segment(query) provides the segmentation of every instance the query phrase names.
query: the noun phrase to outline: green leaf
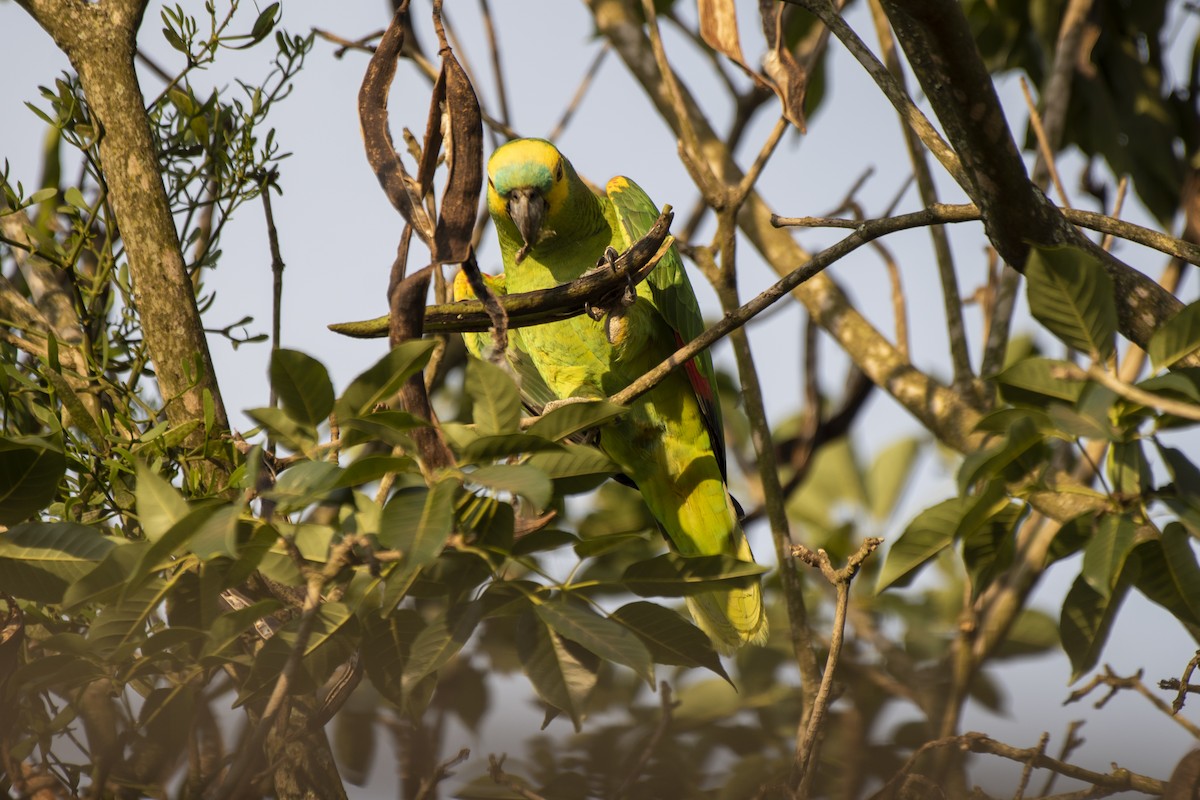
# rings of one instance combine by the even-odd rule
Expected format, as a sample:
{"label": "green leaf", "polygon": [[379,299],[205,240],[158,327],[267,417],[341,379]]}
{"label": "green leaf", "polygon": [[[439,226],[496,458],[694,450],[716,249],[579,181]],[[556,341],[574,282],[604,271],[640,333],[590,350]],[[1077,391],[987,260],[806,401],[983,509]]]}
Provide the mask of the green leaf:
{"label": "green leaf", "polygon": [[452,621],[442,614],[413,637],[403,669],[402,682],[405,691],[409,692],[423,679],[440,669],[459,652],[470,638],[482,615],[483,605],[477,602],[469,605],[458,613]]}
{"label": "green leaf", "polygon": [[125,585],[127,580],[134,577],[137,564],[151,546],[149,542],[141,541],[124,543],[112,548],[105,557],[90,571],[68,587],[62,598],[62,604],[65,609],[70,610],[88,602],[111,602]]}
{"label": "green leaf", "polygon": [[543,438],[526,433],[511,433],[505,434],[480,436],[470,441],[461,451],[462,460],[467,463],[483,463],[507,458],[522,454],[553,450],[561,450],[563,446]]}
{"label": "green leaf", "polygon": [[913,465],[921,451],[924,439],[916,437],[907,437],[898,440],[884,448],[876,457],[869,467],[865,475],[866,495],[872,517],[878,520],[886,519],[895,508],[906,486],[913,475]]}
{"label": "green leaf", "polygon": [[117,604],[105,606],[104,612],[88,630],[86,637],[92,652],[105,658],[111,663],[116,664],[129,657],[148,637],[151,618],[162,602],[170,584],[162,580],[152,580]]}
{"label": "green leaf", "polygon": [[1106,361],[1114,354],[1117,317],[1113,284],[1108,272],[1098,258],[1079,248],[1070,246],[1052,247],[1032,246],[1024,272],[1028,285],[1028,299],[1032,315],[1056,336],[1070,347],[1090,355],[1094,361]]}
{"label": "green leaf", "polygon": [[517,650],[523,669],[540,698],[548,705],[567,714],[574,724],[576,731],[580,730],[587,696],[597,684],[599,659],[587,650],[565,640],[548,627],[533,613],[525,613],[518,620],[516,642]]}
{"label": "green leaf", "polygon": [[343,471],[335,464],[325,461],[303,461],[291,466],[279,476],[274,486],[263,495],[276,502],[280,513],[288,513],[302,509],[324,500],[339,487]]}
{"label": "green leaf", "polygon": [[1058,647],[1060,640],[1058,626],[1054,619],[1040,609],[1026,608],[1020,612],[1009,631],[992,655],[993,659],[1008,659],[1040,655]]}
{"label": "green leaf", "polygon": [[46,437],[0,437],[0,525],[10,526],[27,519],[50,504],[54,499],[66,469],[66,459],[60,444]]}
{"label": "green leaf", "polygon": [[528,429],[528,433],[555,441],[559,441],[580,431],[596,427],[613,419],[628,411],[627,407],[617,405],[601,400],[569,403],[556,408],[543,416]]}
{"label": "green leaf", "polygon": [[375,482],[388,473],[404,474],[415,469],[417,464],[412,458],[405,456],[377,455],[368,455],[355,460],[346,465],[337,484],[339,488],[345,488],[356,487]]}
{"label": "green leaf", "polygon": [[[428,423],[407,412],[391,410],[381,410],[364,416],[341,420],[342,427],[364,433],[386,444],[393,446],[411,447],[411,438],[407,433],[415,428],[427,426]],[[358,444],[365,440],[363,436],[344,436],[343,448],[354,444]]]}
{"label": "green leaf", "polygon": [[284,411],[296,421],[309,426],[317,426],[329,416],[334,404],[334,390],[326,369],[319,361],[302,352],[286,349],[278,349],[272,353],[269,371],[271,384],[277,395]]}
{"label": "green leaf", "polygon": [[520,392],[511,374],[497,365],[469,356],[466,367],[465,391],[471,397],[473,405],[473,418],[477,431],[484,436],[518,432],[521,410]]}
{"label": "green leaf", "polygon": [[1157,448],[1164,462],[1171,477],[1174,488],[1179,497],[1194,509],[1200,510],[1200,470],[1195,463],[1180,451],[1174,448],[1167,447],[1156,441]]}
{"label": "green leaf", "polygon": [[1155,370],[1160,370],[1171,366],[1200,347],[1200,300],[1187,305],[1154,332],[1148,344],[1148,352]]}
{"label": "green leaf", "polygon": [[413,572],[438,559],[454,528],[454,500],[460,484],[453,478],[441,478],[429,489],[421,489],[398,492],[384,507],[380,521],[379,540],[385,547],[401,551],[405,556],[400,565],[404,571]]}
{"label": "green leaf", "polygon": [[1113,491],[1130,497],[1136,497],[1153,485],[1153,481],[1150,466],[1145,456],[1141,440],[1135,440],[1127,442],[1116,442],[1109,446],[1106,463],[1109,481]]}
{"label": "green leaf", "polygon": [[627,567],[621,578],[621,584],[634,593],[640,596],[681,597],[733,586],[745,586],[757,580],[769,568],[750,562],[742,561],[727,555],[697,556],[688,557],[675,553],[666,553],[651,559],[636,562]]}
{"label": "green leaf", "polygon": [[546,625],[563,637],[583,646],[602,659],[629,667],[651,687],[655,685],[653,663],[649,652],[639,639],[619,623],[600,616],[582,606],[565,600],[537,603],[534,607],[536,613]]}
{"label": "green leaf", "polygon": [[272,599],[258,601],[247,607],[233,610],[218,616],[207,631],[207,638],[201,652],[201,662],[207,666],[213,666],[224,661],[222,655],[229,651],[241,652],[240,643],[242,637],[254,624],[258,620],[268,616],[282,607],[280,601]]}
{"label": "green leaf", "polygon": [[991,481],[1002,477],[1008,480],[1015,480],[1039,466],[1042,460],[1039,456],[1045,438],[1030,418],[1018,418],[1001,441],[968,455],[960,467],[958,477],[958,487],[961,494],[966,494],[977,481]]}
{"label": "green leaf", "polygon": [[262,407],[246,410],[246,415],[265,428],[275,441],[291,450],[301,453],[307,452],[317,444],[317,431],[315,426],[304,423],[296,419],[288,412],[281,408]]}
{"label": "green leaf", "polygon": [[67,587],[87,573],[117,545],[115,539],[105,536],[97,529],[70,522],[28,522],[13,527],[0,534],[0,585],[9,593],[18,597],[44,603],[59,603]]}
{"label": "green leaf", "polygon": [[558,549],[570,545],[578,546],[579,540],[574,534],[566,531],[554,529],[541,529],[518,538],[509,551],[512,556],[517,557]]}
{"label": "green leaf", "polygon": [[900,536],[890,547],[876,583],[876,593],[880,593],[893,586],[900,587],[907,586],[922,567],[953,543],[960,523],[973,504],[973,498],[957,497],[945,501],[923,511],[911,522]]}
{"label": "green leaf", "polygon": [[386,616],[375,613],[368,614],[364,620],[365,629],[362,649],[366,674],[377,690],[399,709],[404,705],[403,679],[405,664],[413,644],[425,625],[419,614],[413,609],[399,609]]}
{"label": "green leaf", "polygon": [[1032,406],[1036,409],[1044,409],[1047,398],[1063,401],[1074,404],[1083,392],[1086,381],[1068,379],[1064,377],[1073,366],[1069,362],[1039,357],[1029,357],[1016,362],[995,376],[994,380],[1000,384],[1000,393],[1003,400],[1011,404]]}
{"label": "green leaf", "polygon": [[704,667],[731,682],[719,657],[707,635],[675,611],[656,604],[644,601],[635,601],[619,608],[612,614],[612,618],[631,630],[647,648],[655,663],[688,667]]}
{"label": "green leaf", "polygon": [[[289,683],[289,693],[302,694],[312,692],[339,666],[351,657],[357,636],[357,621],[346,604],[333,602],[323,602],[316,608],[311,632],[301,654],[300,667]],[[302,621],[298,616],[286,624],[272,637],[266,641],[255,657],[250,672],[239,692],[235,706],[270,694],[293,650],[298,644],[297,631]]]}
{"label": "green leaf", "polygon": [[553,496],[553,487],[549,477],[539,469],[526,465],[516,465],[498,464],[481,467],[466,474],[467,482],[498,492],[503,492],[522,497],[538,510],[545,508],[550,502]]}
{"label": "green leaf", "polygon": [[574,494],[589,491],[602,483],[620,470],[619,466],[596,448],[583,445],[566,445],[555,451],[537,453],[526,460],[526,464],[539,470],[552,479],[554,493],[558,495]]}
{"label": "green leaf", "polygon": [[1191,544],[1191,537],[1181,523],[1173,522],[1167,525],[1159,539],[1142,542],[1134,549],[1142,568],[1135,583],[1138,589],[1148,598],[1169,611],[1184,624],[1193,627],[1200,625],[1200,567]]}
{"label": "green leaf", "polygon": [[1098,593],[1088,585],[1082,576],[1077,577],[1063,602],[1059,626],[1061,640],[1072,666],[1071,682],[1078,680],[1082,675],[1094,667],[1098,660],[1105,644],[1117,612],[1138,569],[1137,561],[1132,559],[1111,593],[1106,597]]}
{"label": "green leaf", "polygon": [[140,461],[137,466],[137,483],[135,492],[139,522],[147,539],[157,541],[169,529],[188,514],[189,510],[188,504],[179,491],[155,471]]}
{"label": "green leaf", "polygon": [[374,365],[356,378],[334,405],[340,421],[359,417],[374,410],[377,406],[390,400],[409,377],[423,369],[432,354],[436,341],[432,339],[407,340],[390,351]]}
{"label": "green leaf", "polygon": [[1116,585],[1128,557],[1136,543],[1136,525],[1127,515],[1105,514],[1099,520],[1093,535],[1085,547],[1080,575],[1097,594],[1107,599]]}

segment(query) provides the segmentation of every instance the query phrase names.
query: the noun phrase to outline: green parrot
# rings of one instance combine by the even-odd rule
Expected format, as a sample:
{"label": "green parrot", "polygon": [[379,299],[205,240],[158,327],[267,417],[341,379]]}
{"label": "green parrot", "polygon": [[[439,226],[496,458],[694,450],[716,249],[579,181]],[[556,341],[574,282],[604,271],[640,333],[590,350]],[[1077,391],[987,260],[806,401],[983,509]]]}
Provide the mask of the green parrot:
{"label": "green parrot", "polygon": [[[704,351],[636,401],[618,422],[600,428],[599,446],[636,486],[676,552],[686,556],[727,554],[752,563],[753,557],[728,490],[722,423],[710,353]],[[594,193],[552,143],[537,139],[517,139],[497,148],[488,162],[488,206],[502,250],[504,277],[487,279],[494,290],[516,293],[549,288],[575,279],[604,259],[609,247],[622,252],[648,231],[660,213],[645,192],[629,179],[617,176],[608,182],[605,197]],[[630,305],[599,322],[584,314],[566,320],[518,329],[509,349],[519,374],[533,372],[532,380],[522,380],[524,392],[559,398],[603,398],[619,391],[703,331],[702,315],[677,250],[673,247],[627,300]],[[687,597],[692,616],[721,652],[730,653],[747,642],[763,644],[768,631],[759,583]],[[467,346],[478,356],[489,337],[466,334]],[[464,278],[456,280],[456,294],[469,297],[469,288]]]}

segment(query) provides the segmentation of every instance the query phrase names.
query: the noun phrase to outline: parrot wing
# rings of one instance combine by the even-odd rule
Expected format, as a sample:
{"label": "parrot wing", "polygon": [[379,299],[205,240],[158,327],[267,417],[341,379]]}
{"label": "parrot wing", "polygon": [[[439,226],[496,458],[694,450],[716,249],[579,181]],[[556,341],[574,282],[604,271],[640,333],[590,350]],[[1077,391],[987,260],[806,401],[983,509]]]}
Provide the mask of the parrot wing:
{"label": "parrot wing", "polygon": [[[698,337],[704,329],[703,317],[677,248],[672,246],[647,278],[654,305],[674,332],[678,348]],[[659,216],[659,210],[645,192],[633,180],[617,176],[608,182],[606,190],[625,238],[623,250],[647,233]],[[726,455],[720,406],[716,391],[715,371],[710,351],[704,350],[684,366],[704,418],[711,443],[723,476],[727,479]]]}

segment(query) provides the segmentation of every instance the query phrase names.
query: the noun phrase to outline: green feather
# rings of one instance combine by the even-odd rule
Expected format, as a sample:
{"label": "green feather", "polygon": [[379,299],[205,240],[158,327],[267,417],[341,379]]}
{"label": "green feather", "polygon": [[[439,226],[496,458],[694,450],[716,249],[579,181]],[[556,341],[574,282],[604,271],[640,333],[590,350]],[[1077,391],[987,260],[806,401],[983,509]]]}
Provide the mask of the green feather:
{"label": "green feather", "polygon": [[[727,554],[746,561],[754,561],[727,490],[722,425],[711,357],[706,351],[636,401],[618,423],[601,428],[599,445],[637,486],[675,551],[686,556]],[[497,148],[489,162],[488,208],[497,230],[505,268],[504,285],[509,293],[545,289],[574,279],[595,266],[609,245],[620,252],[649,230],[659,211],[639,186],[625,178],[613,178],[604,197],[594,194],[554,146],[543,140],[521,139]],[[608,323],[582,315],[567,320],[521,329],[517,358],[528,357],[548,391],[558,398],[611,396],[703,331],[700,309],[677,251],[673,247],[637,290],[636,301]],[[768,633],[759,584],[704,593],[687,599],[694,619],[722,652],[730,652],[747,642],[762,643]],[[522,230],[509,217],[509,198],[521,198]],[[541,199],[535,209],[540,226],[528,225],[531,192]],[[536,230],[527,243],[521,231]]]}

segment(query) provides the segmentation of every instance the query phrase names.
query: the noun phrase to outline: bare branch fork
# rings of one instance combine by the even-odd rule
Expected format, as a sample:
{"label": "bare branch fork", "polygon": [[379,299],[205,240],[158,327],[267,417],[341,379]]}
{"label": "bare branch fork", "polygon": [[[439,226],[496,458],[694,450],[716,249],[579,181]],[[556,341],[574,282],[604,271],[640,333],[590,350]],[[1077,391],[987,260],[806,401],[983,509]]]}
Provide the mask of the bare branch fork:
{"label": "bare branch fork", "polygon": [[836,587],[837,597],[826,665],[807,726],[802,736],[798,737],[791,779],[791,788],[796,789],[802,785],[813,763],[813,755],[825,713],[831,700],[834,674],[840,655],[846,621],[851,583],[864,562],[883,542],[883,538],[869,537],[860,544],[857,551],[849,557],[845,566],[835,570],[825,549],[813,551],[802,544],[792,545],[792,556],[819,570],[829,583]]}

